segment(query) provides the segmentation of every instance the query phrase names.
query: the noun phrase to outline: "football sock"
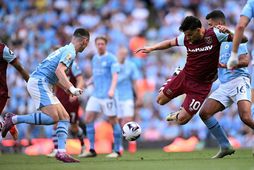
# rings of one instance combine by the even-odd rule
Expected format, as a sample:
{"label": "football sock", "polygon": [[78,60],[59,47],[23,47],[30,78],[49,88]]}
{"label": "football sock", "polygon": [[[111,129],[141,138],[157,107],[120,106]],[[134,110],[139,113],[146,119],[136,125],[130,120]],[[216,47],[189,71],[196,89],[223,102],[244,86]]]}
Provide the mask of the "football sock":
{"label": "football sock", "polygon": [[122,133],[121,128],[119,123],[118,123],[114,125],[113,126],[114,143],[114,150],[115,152],[119,152],[121,144],[122,144]]}
{"label": "football sock", "polygon": [[17,115],[12,117],[12,121],[14,124],[25,123],[39,125],[49,125],[54,124],[54,122],[53,118],[46,114],[42,112],[37,112],[39,113],[34,113],[26,115]]}
{"label": "football sock", "polygon": [[220,126],[218,122],[214,117],[210,117],[210,118],[204,121],[205,125],[207,126],[209,130],[217,140],[221,148],[227,148],[231,146],[224,131],[221,126]]}
{"label": "football sock", "polygon": [[94,122],[89,122],[91,123],[87,123],[86,126],[87,137],[90,143],[90,149],[94,150],[95,137],[95,133]]}
{"label": "football sock", "polygon": [[65,152],[65,148],[66,142],[68,135],[68,129],[70,122],[69,124],[69,120],[60,120],[58,123],[56,131],[58,144],[58,151],[63,152]]}
{"label": "football sock", "polygon": [[54,145],[54,149],[58,149],[58,143],[56,131],[55,131],[52,137],[52,138]]}
{"label": "football sock", "polygon": [[77,136],[80,141],[82,147],[85,148],[83,147],[84,145],[84,138],[83,131],[79,126],[78,128],[78,132]]}
{"label": "football sock", "polygon": [[4,122],[4,121],[1,115],[0,116],[0,130],[1,132]]}

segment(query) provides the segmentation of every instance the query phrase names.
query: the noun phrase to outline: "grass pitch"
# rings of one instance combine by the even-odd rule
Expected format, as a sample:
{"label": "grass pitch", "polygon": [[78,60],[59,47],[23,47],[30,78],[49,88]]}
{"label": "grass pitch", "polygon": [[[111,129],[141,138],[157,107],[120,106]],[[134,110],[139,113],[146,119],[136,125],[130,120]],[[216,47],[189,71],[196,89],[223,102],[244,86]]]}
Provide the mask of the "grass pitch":
{"label": "grass pitch", "polygon": [[222,159],[215,159],[217,160],[210,159],[218,150],[216,149],[210,150],[206,150],[184,153],[166,153],[161,150],[140,150],[134,154],[130,154],[126,151],[121,158],[117,159],[111,159],[105,158],[105,155],[100,155],[95,158],[82,158],[80,163],[69,164],[63,163],[58,161],[53,158],[48,158],[44,156],[29,156],[18,154],[4,154],[0,156],[0,169],[3,170],[60,170],[119,170],[189,170],[254,170],[254,159],[252,156],[251,150],[237,150],[235,154],[231,156],[226,157]]}

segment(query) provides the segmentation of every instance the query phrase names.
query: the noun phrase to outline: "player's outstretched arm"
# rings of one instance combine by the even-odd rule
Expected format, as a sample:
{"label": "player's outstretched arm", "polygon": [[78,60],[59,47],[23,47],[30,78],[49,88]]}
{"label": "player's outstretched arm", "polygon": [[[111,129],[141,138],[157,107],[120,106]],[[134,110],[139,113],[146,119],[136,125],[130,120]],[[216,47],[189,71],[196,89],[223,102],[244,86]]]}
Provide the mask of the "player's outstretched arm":
{"label": "player's outstretched arm", "polygon": [[65,72],[65,71],[67,68],[65,64],[61,63],[59,63],[57,68],[55,72],[56,75],[58,79],[58,83],[60,86],[62,88],[69,93],[75,96],[77,96],[81,95],[83,91],[81,89],[77,88],[74,87],[72,83],[71,83],[67,77],[66,73]]}
{"label": "player's outstretched arm", "polygon": [[245,16],[241,16],[236,28],[234,37],[233,38],[233,45],[231,55],[227,63],[227,68],[230,69],[236,68],[238,64],[238,56],[237,54],[239,46],[242,41],[244,36],[243,34],[246,27],[250,21],[250,19],[249,18]]}
{"label": "player's outstretched arm", "polygon": [[[227,26],[223,25],[216,25],[218,26],[214,26],[218,29],[220,30],[218,31],[229,34],[232,38],[229,39],[229,41],[233,41],[234,33],[232,32],[231,31]],[[241,43],[245,43],[249,41],[248,40],[247,36],[243,35],[241,42]]]}
{"label": "player's outstretched arm", "polygon": [[233,44],[232,51],[235,53],[237,53],[240,43],[241,43],[244,36],[244,34],[243,34],[245,29],[250,21],[250,19],[249,18],[245,16],[241,16],[240,19],[240,20],[237,25],[235,30],[235,34],[233,40]]}
{"label": "player's outstretched arm", "polygon": [[177,45],[175,37],[174,39],[168,40],[163,41],[154,45],[141,48],[138,49],[134,52],[137,53],[141,52],[144,53],[149,53],[156,50],[162,50],[167,49],[174,46],[178,46]]}
{"label": "player's outstretched arm", "polygon": [[22,75],[23,79],[27,82],[29,78],[29,74],[28,73],[22,66],[17,58],[14,59],[14,60],[9,63],[14,66],[17,71]]}

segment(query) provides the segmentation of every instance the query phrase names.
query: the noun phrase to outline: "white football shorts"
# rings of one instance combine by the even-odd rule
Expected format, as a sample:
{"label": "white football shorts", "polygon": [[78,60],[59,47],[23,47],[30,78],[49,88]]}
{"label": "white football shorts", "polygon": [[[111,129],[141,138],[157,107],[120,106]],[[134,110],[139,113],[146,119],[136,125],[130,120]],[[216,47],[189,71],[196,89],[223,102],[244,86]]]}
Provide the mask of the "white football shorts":
{"label": "white football shorts", "polygon": [[87,104],[86,108],[86,112],[93,112],[102,113],[107,116],[115,116],[117,115],[117,111],[116,100],[114,99],[110,99],[108,98],[104,99],[100,99],[93,96],[91,96],[88,101]]}
{"label": "white football shorts", "polygon": [[117,105],[118,109],[118,116],[119,118],[132,117],[134,116],[134,101],[130,99],[131,100],[122,101],[118,101]]}
{"label": "white football shorts", "polygon": [[214,91],[209,97],[209,98],[214,99],[218,101],[223,104],[225,108],[226,108],[233,104],[233,103],[237,103],[237,102],[242,100],[246,100],[251,102],[251,92],[250,79],[246,77],[241,77],[238,77],[226,83],[220,84],[219,88]]}
{"label": "white football shorts", "polygon": [[37,109],[39,109],[46,106],[54,104],[56,104],[60,103],[60,102],[53,92],[53,85],[48,83],[44,80],[43,79],[29,78],[27,85],[27,89],[34,102]]}

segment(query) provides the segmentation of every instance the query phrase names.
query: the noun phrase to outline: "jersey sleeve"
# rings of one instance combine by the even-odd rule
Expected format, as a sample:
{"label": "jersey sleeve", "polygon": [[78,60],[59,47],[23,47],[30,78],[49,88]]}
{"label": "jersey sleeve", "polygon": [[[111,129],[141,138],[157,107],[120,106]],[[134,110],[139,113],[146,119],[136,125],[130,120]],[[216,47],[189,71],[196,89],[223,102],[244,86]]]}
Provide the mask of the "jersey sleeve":
{"label": "jersey sleeve", "polygon": [[238,51],[238,56],[242,55],[243,54],[247,54],[248,52],[247,45],[245,42],[244,44],[240,44]]}
{"label": "jersey sleeve", "polygon": [[185,36],[183,32],[182,34],[181,34],[176,38],[176,42],[177,46],[184,46],[184,38]]}
{"label": "jersey sleeve", "polygon": [[241,16],[245,16],[249,18],[250,19],[252,19],[254,15],[253,13],[254,9],[254,1],[248,1],[244,7],[241,13]]}
{"label": "jersey sleeve", "polygon": [[14,53],[6,46],[5,45],[3,52],[3,56],[4,60],[5,60],[9,63],[13,61],[16,57]]}
{"label": "jersey sleeve", "polygon": [[137,67],[133,62],[132,64],[132,70],[131,79],[133,80],[137,80],[141,78],[140,72],[139,71]]}
{"label": "jersey sleeve", "polygon": [[230,35],[225,33],[219,32],[221,31],[217,28],[213,28],[214,32],[215,33],[217,38],[219,42],[224,42],[229,41],[227,40],[232,37],[228,36]]}
{"label": "jersey sleeve", "polygon": [[78,65],[76,61],[74,61],[71,68],[72,73],[74,77],[76,77],[82,74],[81,70]]}
{"label": "jersey sleeve", "polygon": [[112,57],[111,67],[111,71],[112,75],[114,73],[119,73],[120,71],[120,66],[118,62],[117,61],[116,57]]}
{"label": "jersey sleeve", "polygon": [[66,65],[66,67],[70,67],[70,66],[75,58],[75,54],[74,54],[69,50],[67,50],[63,52],[61,58],[59,62],[60,64],[60,62]]}

